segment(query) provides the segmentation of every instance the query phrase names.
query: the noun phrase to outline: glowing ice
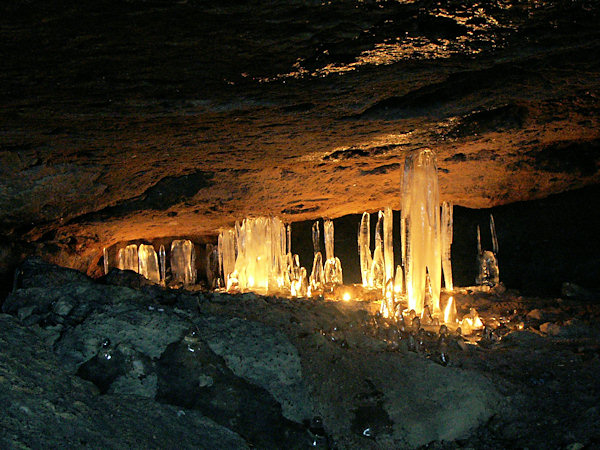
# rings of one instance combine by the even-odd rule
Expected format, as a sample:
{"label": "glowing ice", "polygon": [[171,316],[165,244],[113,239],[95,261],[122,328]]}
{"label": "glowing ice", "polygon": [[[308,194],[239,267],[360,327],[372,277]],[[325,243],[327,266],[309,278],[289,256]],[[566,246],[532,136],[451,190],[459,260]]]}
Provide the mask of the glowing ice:
{"label": "glowing ice", "polygon": [[324,230],[326,254],[326,260],[324,268],[324,277],[326,285],[334,285],[343,284],[343,279],[341,263],[339,259],[334,256],[334,226],[332,220],[324,220]]}
{"label": "glowing ice", "polygon": [[363,212],[362,218],[359,229],[358,238],[358,244],[362,282],[363,287],[371,287],[372,283],[370,283],[370,274],[372,261],[372,257],[370,247],[370,214],[367,212]]}
{"label": "glowing ice", "polygon": [[430,278],[432,309],[434,314],[440,313],[439,300],[441,284],[441,275],[439,191],[435,154],[429,148],[411,153],[405,161],[402,189],[402,255],[405,267],[405,280],[408,299],[408,308],[413,309],[418,313],[422,312],[424,305],[427,273]]}
{"label": "glowing ice", "polygon": [[385,207],[383,214],[383,244],[385,268],[385,280],[386,286],[389,281],[394,279],[394,270],[395,266],[394,264],[393,241],[393,213],[390,207]]}
{"label": "glowing ice", "polygon": [[131,244],[119,250],[118,255],[118,268],[121,270],[131,270],[137,273],[139,269],[138,254],[138,248],[136,244]]}
{"label": "glowing ice", "polygon": [[234,272],[236,259],[236,231],[233,229],[227,229],[220,232],[218,239],[218,244],[219,266],[224,286],[228,287],[230,285],[229,280],[230,275]]}
{"label": "glowing ice", "polygon": [[370,286],[379,289],[383,289],[385,285],[385,263],[383,251],[383,219],[384,215],[382,211],[379,211],[379,214],[375,232],[375,248],[372,261],[370,275]]}
{"label": "glowing ice", "polygon": [[453,290],[453,285],[451,261],[451,246],[453,238],[453,204],[448,202],[442,202],[441,225],[441,242],[442,262],[442,266],[444,277],[444,281],[446,290],[451,291]]}
{"label": "glowing ice", "polygon": [[166,252],[165,248],[163,244],[161,244],[159,250],[159,259],[161,275],[161,284],[164,285],[166,284]]}
{"label": "glowing ice", "polygon": [[314,252],[313,266],[309,282],[311,292],[322,290],[324,285],[324,270],[321,251],[320,253],[320,240],[319,221],[317,221],[313,224],[312,231],[312,236]]}
{"label": "glowing ice", "polygon": [[175,281],[183,283],[185,285],[196,284],[195,252],[193,243],[188,240],[174,240],[171,244],[171,270],[173,278]]}
{"label": "glowing ice", "polygon": [[159,284],[161,279],[159,269],[158,257],[154,248],[153,245],[141,244],[138,249],[139,273],[151,281]]}

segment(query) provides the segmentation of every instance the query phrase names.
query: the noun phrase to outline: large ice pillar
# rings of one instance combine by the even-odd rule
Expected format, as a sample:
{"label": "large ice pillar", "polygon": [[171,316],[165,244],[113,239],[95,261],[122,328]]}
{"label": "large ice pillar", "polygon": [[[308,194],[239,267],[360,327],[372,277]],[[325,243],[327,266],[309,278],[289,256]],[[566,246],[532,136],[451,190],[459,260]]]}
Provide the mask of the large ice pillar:
{"label": "large ice pillar", "polygon": [[138,247],[134,244],[130,244],[124,248],[120,249],[118,253],[118,268],[121,270],[131,270],[137,273],[139,269],[138,254]]}
{"label": "large ice pillar", "polygon": [[453,290],[453,283],[451,261],[451,246],[453,239],[453,204],[448,202],[442,202],[441,223],[441,242],[442,262],[442,266],[444,277],[445,286],[446,290],[451,291]]}
{"label": "large ice pillar", "polygon": [[371,287],[373,283],[370,283],[370,274],[372,261],[372,257],[370,247],[370,214],[367,212],[363,212],[358,234],[358,245],[362,282],[363,287]]}
{"label": "large ice pillar", "polygon": [[161,280],[157,253],[152,245],[141,244],[138,249],[139,273],[149,280],[158,284]]}
{"label": "large ice pillar", "polygon": [[328,285],[334,285],[343,284],[343,279],[341,263],[339,259],[334,256],[334,226],[332,220],[324,220],[324,227],[325,245],[326,253],[326,260],[324,268],[324,273],[325,283]]}
{"label": "large ice pillar", "polygon": [[406,157],[402,187],[402,225],[403,257],[405,269],[405,278],[409,309],[414,309],[416,313],[421,313],[424,307],[427,275],[429,273],[432,308],[434,313],[440,313],[439,300],[441,284],[440,223],[440,213],[439,190],[435,155],[429,148],[413,152]]}
{"label": "large ice pillar", "polygon": [[165,248],[163,244],[161,244],[159,250],[159,259],[161,274],[161,283],[163,286],[166,285],[166,252]]}
{"label": "large ice pillar", "polygon": [[370,286],[379,289],[383,289],[385,286],[385,266],[383,242],[383,225],[384,215],[382,211],[379,211],[379,214],[375,232],[375,250],[374,250],[370,273]]}
{"label": "large ice pillar", "polygon": [[188,240],[173,240],[171,246],[171,270],[173,278],[175,281],[183,283],[185,285],[196,284],[195,252],[193,243]]}

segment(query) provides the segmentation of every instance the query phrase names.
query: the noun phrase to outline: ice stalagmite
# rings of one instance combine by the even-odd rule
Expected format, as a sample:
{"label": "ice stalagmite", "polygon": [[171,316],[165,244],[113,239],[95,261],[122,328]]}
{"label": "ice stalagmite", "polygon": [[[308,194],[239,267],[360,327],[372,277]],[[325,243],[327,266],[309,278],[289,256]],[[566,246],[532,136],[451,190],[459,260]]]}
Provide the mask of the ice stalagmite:
{"label": "ice stalagmite", "polygon": [[330,286],[334,285],[343,284],[343,279],[341,263],[339,259],[334,256],[334,226],[332,220],[324,220],[324,227],[325,245],[326,253],[326,260],[324,268],[324,273],[325,283]]}
{"label": "ice stalagmite", "polygon": [[137,273],[139,269],[138,254],[138,248],[136,244],[131,244],[119,250],[118,255],[118,268],[121,270],[131,270]]}
{"label": "ice stalagmite", "polygon": [[383,242],[383,226],[384,214],[380,210],[375,232],[375,249],[373,255],[373,259],[370,272],[370,285],[375,288],[382,289],[385,287],[385,266]]}
{"label": "ice stalagmite", "polygon": [[423,311],[425,296],[427,274],[429,274],[430,282],[432,309],[435,315],[440,313],[439,301],[441,282],[440,213],[439,190],[435,154],[428,149],[414,151],[405,158],[404,175],[402,187],[402,233],[403,249],[402,253],[405,269],[405,280],[408,299],[408,308],[413,309],[419,314]]}
{"label": "ice stalagmite", "polygon": [[372,261],[372,257],[370,247],[370,214],[367,212],[363,212],[362,219],[359,227],[358,238],[358,247],[363,288],[372,287],[372,283],[370,283],[370,273]]}
{"label": "ice stalagmite", "polygon": [[224,286],[229,286],[229,281],[230,275],[235,271],[236,251],[236,233],[234,229],[228,229],[226,230],[222,230],[219,235],[218,240],[219,264]]}
{"label": "ice stalagmite", "polygon": [[161,283],[163,286],[166,285],[166,251],[164,245],[161,244],[159,250],[159,259],[161,274]]}
{"label": "ice stalagmite", "polygon": [[318,291],[323,289],[324,281],[324,270],[323,266],[322,255],[320,251],[320,240],[319,221],[317,221],[313,224],[312,231],[312,236],[314,252],[313,268],[310,277],[309,284],[312,292]]}
{"label": "ice stalagmite", "polygon": [[141,244],[138,249],[139,273],[154,283],[160,283],[160,273],[157,253],[152,245]]}
{"label": "ice stalagmite", "polygon": [[188,240],[174,240],[171,244],[171,268],[173,279],[186,285],[196,284],[195,252],[193,243]]}
{"label": "ice stalagmite", "polygon": [[441,242],[442,262],[442,266],[444,277],[444,281],[446,290],[451,291],[453,290],[453,285],[451,261],[451,246],[453,238],[453,204],[448,202],[442,202],[441,223]]}
{"label": "ice stalagmite", "polygon": [[395,264],[394,266],[393,239],[393,213],[390,207],[385,207],[383,214],[383,242],[385,269],[385,283],[387,284],[391,279],[393,284]]}

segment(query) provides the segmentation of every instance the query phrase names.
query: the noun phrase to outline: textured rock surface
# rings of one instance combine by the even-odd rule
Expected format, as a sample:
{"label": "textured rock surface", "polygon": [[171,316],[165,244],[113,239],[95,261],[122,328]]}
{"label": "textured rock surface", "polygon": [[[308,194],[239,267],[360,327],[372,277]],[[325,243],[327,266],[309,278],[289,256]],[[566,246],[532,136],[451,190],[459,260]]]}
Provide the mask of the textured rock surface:
{"label": "textured rock surface", "polygon": [[288,221],[363,212],[389,205],[398,209],[401,171],[406,151],[428,145],[437,151],[443,200],[470,207],[484,207],[534,198],[599,182],[599,60],[590,56],[599,53],[598,4],[586,1],[485,2],[469,5],[457,1],[299,2],[189,2],[88,0],[48,6],[47,2],[18,0],[0,7],[0,50],[4,66],[0,74],[1,121],[0,146],[0,223],[9,237],[34,241],[42,253],[54,253],[57,262],[86,270],[96,264],[103,246],[130,239],[185,235],[204,236],[247,215],[276,213]]}
{"label": "textured rock surface", "polygon": [[[89,442],[95,421],[121,407],[114,420],[123,420],[128,428],[122,435],[108,422],[103,445],[123,443],[138,431],[159,445],[175,433],[189,433],[179,442],[188,449],[223,439],[224,448],[240,445],[240,436],[250,445],[265,448],[308,448],[314,439],[333,440],[341,447],[393,448],[422,445],[432,441],[454,440],[468,436],[498,410],[500,396],[491,382],[479,373],[439,365],[405,350],[389,352],[386,342],[365,334],[370,316],[367,305],[353,303],[346,307],[322,302],[299,302],[253,295],[237,296],[163,291],[163,297],[155,297],[152,291],[137,291],[126,287],[102,285],[87,279],[52,287],[52,279],[69,277],[70,271],[36,262],[27,265],[40,271],[23,271],[23,283],[29,287],[16,290],[6,300],[3,310],[19,317],[2,316],[3,372],[0,376],[5,408],[17,415],[0,415],[9,444],[52,445],[66,437],[64,429],[53,431],[53,425],[63,420],[75,421],[70,444]],[[40,404],[41,412],[32,426],[20,421]],[[145,429],[147,422],[171,414],[152,434]],[[323,418],[324,431],[316,434],[310,423],[315,415]],[[345,335],[346,345],[329,333],[335,322]],[[137,428],[128,422],[135,412],[146,417]],[[174,421],[181,421],[170,432],[163,431]],[[31,429],[46,433],[38,441]],[[238,306],[247,312],[247,318],[236,313]],[[43,280],[44,269],[48,269],[49,280]],[[95,414],[87,415],[88,408],[96,408]]]}

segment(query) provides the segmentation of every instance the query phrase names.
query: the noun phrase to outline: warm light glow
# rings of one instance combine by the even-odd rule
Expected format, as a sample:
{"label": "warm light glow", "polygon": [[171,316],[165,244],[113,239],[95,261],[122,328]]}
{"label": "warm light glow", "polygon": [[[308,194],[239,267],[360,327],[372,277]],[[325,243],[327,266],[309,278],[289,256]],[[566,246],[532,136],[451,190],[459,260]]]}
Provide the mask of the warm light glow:
{"label": "warm light glow", "polygon": [[351,297],[349,292],[345,292],[347,293],[344,293],[342,298],[343,298],[344,301],[348,301],[352,298]]}
{"label": "warm light glow", "polygon": [[250,287],[254,287],[254,277],[251,275],[249,275],[248,278],[248,286]]}
{"label": "warm light glow", "polygon": [[456,320],[456,308],[455,308],[453,296],[449,296],[448,302],[444,311],[444,322],[447,323],[454,323]]}

